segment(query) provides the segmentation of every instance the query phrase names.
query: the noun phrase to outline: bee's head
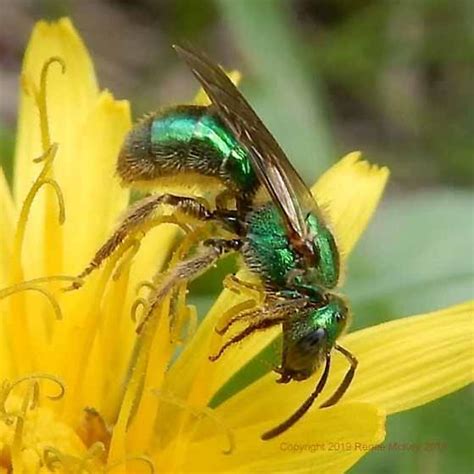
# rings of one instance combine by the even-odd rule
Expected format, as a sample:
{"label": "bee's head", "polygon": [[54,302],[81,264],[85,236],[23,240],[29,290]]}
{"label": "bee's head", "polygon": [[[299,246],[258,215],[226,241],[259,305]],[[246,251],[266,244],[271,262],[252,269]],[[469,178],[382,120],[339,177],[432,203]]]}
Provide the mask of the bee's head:
{"label": "bee's head", "polygon": [[349,311],[347,306],[343,299],[335,295],[327,294],[325,303],[321,306],[305,309],[283,325],[283,347],[282,366],[276,370],[282,375],[281,382],[292,380],[304,380],[311,376],[319,367],[326,355],[330,351],[338,337],[344,329],[347,323]]}

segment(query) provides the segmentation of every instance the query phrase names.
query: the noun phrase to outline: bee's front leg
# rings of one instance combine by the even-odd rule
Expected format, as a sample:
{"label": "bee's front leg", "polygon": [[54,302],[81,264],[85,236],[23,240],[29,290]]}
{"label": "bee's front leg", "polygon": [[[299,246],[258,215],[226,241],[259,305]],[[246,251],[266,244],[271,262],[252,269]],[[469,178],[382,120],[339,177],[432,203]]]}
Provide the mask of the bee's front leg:
{"label": "bee's front leg", "polygon": [[220,358],[225,351],[232,345],[240,341],[254,333],[258,331],[264,330],[269,328],[280,324],[284,322],[286,318],[285,316],[280,314],[274,315],[269,315],[262,317],[256,321],[250,324],[244,329],[229,339],[226,343],[222,345],[217,354],[209,356],[209,360],[213,362]]}

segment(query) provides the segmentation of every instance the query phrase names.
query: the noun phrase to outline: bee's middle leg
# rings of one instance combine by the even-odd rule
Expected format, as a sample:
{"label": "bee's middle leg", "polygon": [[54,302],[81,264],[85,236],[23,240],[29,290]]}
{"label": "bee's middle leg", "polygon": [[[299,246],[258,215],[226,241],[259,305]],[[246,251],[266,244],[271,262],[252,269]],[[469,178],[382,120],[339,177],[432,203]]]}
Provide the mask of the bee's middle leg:
{"label": "bee's middle leg", "polygon": [[233,293],[246,299],[235,304],[222,314],[215,329],[218,334],[223,334],[237,321],[246,318],[246,314],[252,311],[257,311],[259,307],[261,307],[265,299],[265,289],[261,284],[248,282],[241,279],[234,275],[227,275],[224,280],[224,287]]}
{"label": "bee's middle leg", "polygon": [[141,332],[146,323],[163,300],[169,293],[181,283],[191,281],[200,275],[217,262],[220,257],[231,249],[226,248],[224,244],[220,246],[209,246],[200,248],[196,255],[186,260],[180,262],[165,272],[158,286],[153,290],[148,299],[149,303],[146,313],[139,325],[137,329],[137,333]]}

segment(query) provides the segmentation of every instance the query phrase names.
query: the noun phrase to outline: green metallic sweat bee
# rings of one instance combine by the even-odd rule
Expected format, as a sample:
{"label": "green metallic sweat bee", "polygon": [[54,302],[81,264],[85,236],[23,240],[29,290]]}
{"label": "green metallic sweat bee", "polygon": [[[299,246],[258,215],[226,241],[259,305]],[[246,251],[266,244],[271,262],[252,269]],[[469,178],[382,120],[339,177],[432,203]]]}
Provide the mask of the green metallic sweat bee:
{"label": "green metallic sweat bee", "polygon": [[338,402],[351,383],[357,366],[356,357],[335,342],[347,326],[349,309],[343,298],[331,292],[339,281],[340,259],[335,240],[310,192],[273,137],[222,69],[202,54],[188,48],[174,46],[177,53],[187,64],[211,100],[211,106],[177,106],[149,115],[137,123],[127,137],[118,158],[117,171],[124,185],[149,188],[177,184],[208,183],[213,195],[213,200],[193,195],[153,194],[134,204],[111,237],[99,250],[87,268],[79,276],[83,278],[101,264],[137,229],[144,229],[164,208],[171,209],[176,222],[212,223],[213,235],[199,243],[193,254],[165,272],[151,298],[152,304],[136,331],[141,331],[157,304],[179,284],[193,279],[215,264],[218,259],[229,252],[238,252],[247,268],[259,278],[264,289],[264,299],[261,305],[236,314],[217,332],[224,334],[236,322],[246,322],[246,327],[228,340],[211,360],[217,360],[228,347],[257,331],[278,325],[282,326],[283,340],[281,365],[274,370],[280,375],[277,383],[306,380],[324,364],[324,370],[314,390],[303,404],[284,422],[262,435],[262,439],[268,440],[284,432],[303,416],[325,386],[329,374],[332,349],[342,352],[351,365],[338,389],[321,407],[328,407]]}

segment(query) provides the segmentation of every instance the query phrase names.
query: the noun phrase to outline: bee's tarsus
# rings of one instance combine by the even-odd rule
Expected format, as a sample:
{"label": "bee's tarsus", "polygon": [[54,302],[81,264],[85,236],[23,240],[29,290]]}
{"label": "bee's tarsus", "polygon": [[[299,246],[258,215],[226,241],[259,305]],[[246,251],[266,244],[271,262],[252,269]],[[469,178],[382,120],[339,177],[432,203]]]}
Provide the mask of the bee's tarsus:
{"label": "bee's tarsus", "polygon": [[84,284],[84,280],[83,282],[82,276],[78,276],[70,285],[62,289],[63,292],[67,292],[74,291],[80,289]]}
{"label": "bee's tarsus", "polygon": [[208,358],[211,362],[214,362],[219,359],[223,352],[221,349],[217,354],[213,355],[209,355]]}

